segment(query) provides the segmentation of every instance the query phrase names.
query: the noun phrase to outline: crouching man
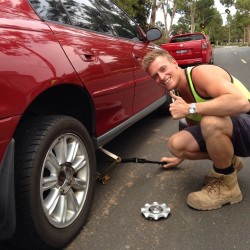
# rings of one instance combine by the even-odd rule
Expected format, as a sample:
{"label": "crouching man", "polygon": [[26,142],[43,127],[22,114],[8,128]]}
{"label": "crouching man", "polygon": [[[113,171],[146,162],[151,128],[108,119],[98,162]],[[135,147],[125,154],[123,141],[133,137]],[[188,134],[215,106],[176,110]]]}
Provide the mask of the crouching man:
{"label": "crouching man", "polygon": [[171,136],[168,143],[169,151],[176,157],[164,157],[160,160],[168,162],[164,167],[166,168],[179,165],[184,159],[196,160],[205,159],[210,159],[214,165],[211,171],[205,178],[205,186],[199,191],[190,193],[187,198],[187,204],[192,207],[199,210],[207,210],[216,209],[227,203],[233,204],[242,201],[242,194],[238,184],[236,172],[242,168],[242,160],[238,157],[250,157],[250,93],[242,83],[223,69],[214,65],[201,65],[184,69],[180,68],[175,60],[169,55],[167,51],[157,49],[150,52],[144,57],[142,64],[147,73],[161,86],[169,91],[174,102],[170,104],[170,111],[173,119],[178,119],[185,118],[189,126],[183,130]]}

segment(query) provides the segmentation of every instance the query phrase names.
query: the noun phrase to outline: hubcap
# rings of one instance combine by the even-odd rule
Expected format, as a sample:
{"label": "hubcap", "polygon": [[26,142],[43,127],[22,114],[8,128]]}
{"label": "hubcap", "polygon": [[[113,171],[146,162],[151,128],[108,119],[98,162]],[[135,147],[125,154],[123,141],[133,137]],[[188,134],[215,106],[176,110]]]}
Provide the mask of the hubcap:
{"label": "hubcap", "polygon": [[157,220],[161,218],[167,218],[170,212],[170,208],[164,203],[160,204],[157,202],[153,202],[152,204],[146,203],[141,209],[142,214],[146,217],[145,218],[153,220]]}

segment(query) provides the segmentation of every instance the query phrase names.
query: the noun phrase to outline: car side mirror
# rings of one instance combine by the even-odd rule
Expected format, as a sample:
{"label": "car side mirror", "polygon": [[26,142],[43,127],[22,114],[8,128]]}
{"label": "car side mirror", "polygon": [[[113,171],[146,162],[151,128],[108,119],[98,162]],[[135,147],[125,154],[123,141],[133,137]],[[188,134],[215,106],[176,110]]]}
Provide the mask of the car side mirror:
{"label": "car side mirror", "polygon": [[150,41],[154,41],[159,39],[160,37],[161,39],[162,33],[158,28],[152,28],[150,29],[146,32],[146,35],[147,39],[150,43]]}

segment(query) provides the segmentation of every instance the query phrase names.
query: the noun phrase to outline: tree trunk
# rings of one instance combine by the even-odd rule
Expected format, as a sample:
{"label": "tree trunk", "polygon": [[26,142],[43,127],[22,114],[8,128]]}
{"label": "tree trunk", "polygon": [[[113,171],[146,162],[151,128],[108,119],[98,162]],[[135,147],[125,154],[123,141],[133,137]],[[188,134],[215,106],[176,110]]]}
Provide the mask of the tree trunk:
{"label": "tree trunk", "polygon": [[[162,4],[162,8],[164,20],[164,28],[166,36],[167,42],[169,39],[169,37],[167,25],[167,9],[165,9],[164,4],[163,2]],[[167,4],[168,4],[168,0],[167,0]]]}
{"label": "tree trunk", "polygon": [[152,3],[151,11],[150,22],[149,26],[150,28],[155,26],[155,22],[156,16],[157,7],[156,0],[153,0]]}
{"label": "tree trunk", "polygon": [[250,25],[248,25],[247,30],[247,44],[249,47],[250,43]]}
{"label": "tree trunk", "polygon": [[191,18],[191,33],[195,32],[195,11],[196,9],[195,2],[192,1],[191,6],[190,4]]}
{"label": "tree trunk", "polygon": [[169,35],[172,31],[173,21],[175,16],[176,10],[176,6],[175,2],[174,2],[172,14],[170,22],[169,33]]}

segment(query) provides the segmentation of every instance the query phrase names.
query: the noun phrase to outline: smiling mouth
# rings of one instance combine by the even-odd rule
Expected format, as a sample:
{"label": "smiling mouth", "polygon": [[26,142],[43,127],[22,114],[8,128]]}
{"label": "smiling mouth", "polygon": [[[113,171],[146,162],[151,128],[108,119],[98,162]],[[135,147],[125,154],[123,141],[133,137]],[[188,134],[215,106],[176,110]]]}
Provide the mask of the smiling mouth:
{"label": "smiling mouth", "polygon": [[171,78],[172,77],[169,78],[165,81],[160,84],[165,87],[166,87],[169,82],[170,82]]}
{"label": "smiling mouth", "polygon": [[165,84],[169,83],[169,82],[171,79],[171,77],[169,78],[165,81]]}

